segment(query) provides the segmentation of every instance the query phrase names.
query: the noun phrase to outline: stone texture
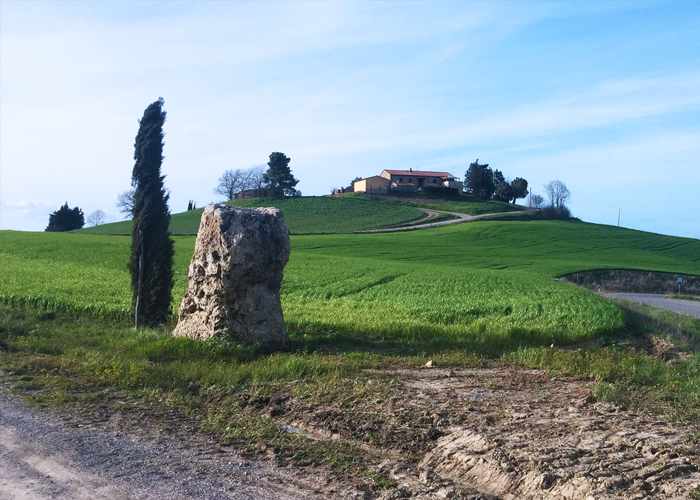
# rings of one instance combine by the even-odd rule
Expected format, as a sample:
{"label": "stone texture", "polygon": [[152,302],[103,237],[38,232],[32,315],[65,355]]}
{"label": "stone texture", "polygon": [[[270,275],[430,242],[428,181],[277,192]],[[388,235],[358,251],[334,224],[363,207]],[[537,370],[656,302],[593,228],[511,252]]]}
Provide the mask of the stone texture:
{"label": "stone texture", "polygon": [[231,339],[249,344],[259,342],[273,347],[285,343],[288,338],[284,325],[279,292],[283,276],[283,269],[289,259],[290,243],[282,212],[274,208],[241,208],[224,205],[208,205],[204,210],[199,228],[193,257],[189,269],[187,291],[181,303],[177,325],[172,335],[200,340],[226,330]]}

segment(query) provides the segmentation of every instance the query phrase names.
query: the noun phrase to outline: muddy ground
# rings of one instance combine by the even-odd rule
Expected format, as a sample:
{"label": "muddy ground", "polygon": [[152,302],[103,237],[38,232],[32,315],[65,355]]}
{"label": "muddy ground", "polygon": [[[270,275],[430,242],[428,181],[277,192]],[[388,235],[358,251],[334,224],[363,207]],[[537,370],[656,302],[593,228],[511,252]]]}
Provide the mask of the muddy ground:
{"label": "muddy ground", "polygon": [[[314,440],[332,440],[356,444],[365,454],[366,474],[301,464],[272,449],[237,441],[223,447],[214,436],[201,431],[197,421],[153,404],[135,401],[106,390],[88,404],[58,408],[16,410],[51,423],[35,436],[18,425],[5,422],[0,447],[3,474],[20,474],[17,464],[33,469],[21,452],[36,440],[35,456],[57,448],[46,440],[91,440],[97,445],[63,456],[63,468],[77,467],[71,474],[88,485],[97,480],[105,488],[124,488],[123,476],[137,478],[138,491],[123,498],[149,498],[148,492],[169,491],[170,498],[332,498],[355,499],[444,498],[467,499],[621,499],[644,498],[689,499],[700,493],[700,447],[698,429],[675,425],[659,415],[624,410],[609,403],[595,402],[592,393],[594,382],[572,379],[555,379],[540,371],[494,365],[475,368],[453,369],[429,368],[372,373],[384,387],[378,400],[361,402],[351,408],[335,403],[313,405],[290,396],[265,399],[240,410],[265,413],[275,424]],[[34,487],[35,496],[0,493],[0,498],[69,498],[71,484]],[[74,432],[93,433],[79,439],[65,437]],[[3,386],[13,386],[12,377],[4,376]],[[7,493],[8,478],[0,477]],[[48,457],[59,463],[61,454]],[[15,481],[15,488],[29,487]]]}

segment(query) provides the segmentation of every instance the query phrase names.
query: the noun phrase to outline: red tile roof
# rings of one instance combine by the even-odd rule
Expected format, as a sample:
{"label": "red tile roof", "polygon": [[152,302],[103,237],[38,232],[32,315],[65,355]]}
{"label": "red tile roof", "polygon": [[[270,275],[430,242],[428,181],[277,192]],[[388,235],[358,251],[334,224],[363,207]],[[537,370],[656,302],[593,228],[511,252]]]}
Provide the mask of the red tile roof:
{"label": "red tile roof", "polygon": [[447,177],[451,175],[450,173],[446,172],[438,172],[418,171],[396,170],[384,170],[391,175],[396,175],[403,176],[401,175],[409,176],[414,175],[418,177]]}

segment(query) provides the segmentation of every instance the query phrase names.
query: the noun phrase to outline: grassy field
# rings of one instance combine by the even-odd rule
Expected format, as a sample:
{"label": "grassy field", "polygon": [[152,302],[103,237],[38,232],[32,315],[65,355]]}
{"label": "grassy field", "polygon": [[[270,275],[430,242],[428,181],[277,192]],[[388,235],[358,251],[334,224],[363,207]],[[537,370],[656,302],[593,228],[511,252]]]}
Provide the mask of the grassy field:
{"label": "grassy field", "polygon": [[[538,344],[554,341],[570,342],[622,327],[621,317],[606,300],[543,276],[520,272],[503,272],[419,263],[391,263],[375,259],[323,256],[293,250],[281,292],[288,329],[301,334],[351,335],[410,345],[420,336],[431,338],[436,349],[446,345],[497,350],[514,337]],[[125,265],[129,249],[129,238],[71,234],[11,233],[3,233],[4,246],[0,256],[2,266],[15,272],[0,275],[0,297],[11,304],[29,304],[55,311],[121,319],[128,317],[130,302],[129,280]],[[194,241],[192,237],[177,237],[175,267],[177,271],[173,310],[179,305]]]}
{"label": "grassy field", "polygon": [[[283,211],[290,234],[317,234],[350,233],[367,229],[374,229],[399,225],[425,217],[423,212],[395,203],[387,203],[368,197],[299,197],[281,199],[261,198],[238,200],[228,203],[234,206],[247,207],[274,207]],[[196,235],[199,225],[203,208],[195,210],[171,215],[170,232],[174,235]],[[131,220],[78,230],[79,233],[92,234],[131,235]]]}
{"label": "grassy field", "polygon": [[[328,424],[346,429],[353,423],[352,440],[381,446],[380,421],[392,415],[371,411],[389,401],[396,374],[380,370],[420,367],[430,360],[440,367],[474,366],[498,358],[500,363],[543,369],[547,372],[599,380],[594,396],[625,406],[663,412],[694,426],[700,417],[700,355],[691,349],[700,343],[700,320],[628,304],[617,305],[588,291],[549,277],[602,267],[660,270],[700,275],[700,241],[577,222],[533,221],[483,221],[404,233],[292,236],[292,251],[281,292],[290,342],[282,352],[273,353],[216,338],[203,342],[171,337],[170,326],[136,331],[129,323],[130,290],[127,269],[130,237],[91,234],[0,231],[0,366],[36,404],[82,404],[100,395],[99,387],[109,386],[193,416],[223,441],[260,442],[301,463],[321,463],[372,475],[360,449],[353,444],[307,440],[283,431],[284,416],[273,416],[275,400],[291,397],[300,416],[326,408],[343,408]],[[173,305],[177,309],[194,245],[194,236],[175,236],[176,283]],[[651,335],[681,340],[690,346],[675,363],[644,350],[643,339]],[[412,443],[421,447],[425,436]],[[415,422],[401,424],[409,430]]]}
{"label": "grassy field", "polygon": [[385,233],[366,235],[329,235],[320,240],[313,237],[301,236],[294,239],[293,247],[295,251],[329,256],[370,258],[396,262],[416,262],[472,268],[504,270],[520,270],[556,276],[578,271],[609,268],[668,271],[700,275],[700,240],[667,236],[615,227],[577,222],[545,221],[489,221],[485,220],[415,232]]}
{"label": "grassy field", "polygon": [[[569,285],[549,280],[549,276],[602,267],[648,269],[700,274],[700,241],[575,222],[536,221],[528,222],[481,222],[404,233],[298,236],[292,238],[292,257],[285,271],[282,297],[288,329],[301,334],[322,333],[410,345],[417,336],[429,337],[437,350],[441,346],[468,347],[484,353],[487,345],[495,352],[514,339],[535,344],[575,342],[622,328],[623,319],[612,303]],[[129,248],[129,237],[55,233],[27,233],[3,231],[0,261],[4,269],[14,269],[0,275],[0,297],[10,304],[31,304],[51,310],[123,319],[129,315],[130,293],[126,264]],[[175,268],[177,272],[172,310],[177,310],[194,244],[194,237],[176,237]]]}
{"label": "grassy field", "polygon": [[[452,197],[426,199],[423,195],[420,199],[411,195],[389,199],[382,197],[349,194],[341,197],[304,197],[279,199],[271,198],[260,198],[230,201],[232,206],[249,207],[274,207],[283,211],[290,234],[299,235],[332,234],[344,234],[365,230],[397,226],[416,221],[424,217],[424,213],[411,207],[424,208],[475,215],[524,210],[521,206],[495,201],[480,202],[467,195]],[[174,235],[196,235],[201,217],[202,208],[195,210],[171,215],[170,231]],[[123,221],[77,230],[79,234],[131,235],[131,221]]]}

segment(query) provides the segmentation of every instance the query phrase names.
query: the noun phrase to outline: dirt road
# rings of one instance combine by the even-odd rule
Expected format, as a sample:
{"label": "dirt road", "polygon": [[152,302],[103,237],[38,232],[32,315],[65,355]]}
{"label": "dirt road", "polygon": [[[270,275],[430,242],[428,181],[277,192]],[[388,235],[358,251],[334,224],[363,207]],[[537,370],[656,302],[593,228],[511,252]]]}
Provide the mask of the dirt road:
{"label": "dirt road", "polygon": [[617,293],[606,293],[605,296],[617,298],[628,301],[640,303],[673,311],[678,313],[690,315],[700,318],[700,302],[677,299],[670,299],[662,294]]}
{"label": "dirt road", "polygon": [[194,432],[196,423],[175,415],[165,416],[162,421],[170,431],[161,432],[148,421],[121,421],[118,412],[106,419],[84,417],[71,411],[37,410],[25,406],[4,388],[0,388],[0,500],[35,500],[54,499],[77,500],[152,499],[322,499],[335,497],[322,475],[300,477],[290,470],[276,467],[273,461],[248,460],[233,449],[222,446],[198,432]]}
{"label": "dirt road", "polygon": [[378,233],[404,231],[422,229],[442,226],[452,224],[470,221],[496,215],[502,215],[510,213],[521,213],[519,212],[514,212],[496,213],[476,215],[474,216],[466,214],[428,209],[413,207],[409,208],[415,208],[428,214],[424,220],[429,220],[444,214],[451,215],[456,218],[452,219],[429,223],[428,222],[391,228],[358,231],[361,233]]}
{"label": "dirt road", "polygon": [[378,500],[451,498],[465,500],[619,500],[636,498],[687,500],[692,491],[700,491],[700,452],[692,426],[674,425],[663,417],[640,411],[626,411],[614,405],[595,401],[590,394],[595,382],[572,379],[555,379],[540,371],[496,366],[455,370],[435,368],[388,371],[393,380],[387,401],[351,410],[307,406],[293,398],[286,400],[283,422],[313,436],[332,435],[328,428],[335,428],[333,439],[350,440],[363,422],[341,420],[356,411],[365,420],[376,415],[385,444],[379,449],[367,442],[363,447],[376,458],[376,473],[395,482],[386,490],[366,486],[373,481],[320,468],[286,466],[262,455],[243,455],[233,447],[224,447],[198,430],[197,422],[177,414],[159,413],[157,408],[137,407],[124,412],[115,410],[115,400],[104,406],[105,411],[85,415],[68,408],[37,410],[27,408],[5,390],[0,390],[0,497],[4,500],[25,499],[268,499],[308,499]]}

